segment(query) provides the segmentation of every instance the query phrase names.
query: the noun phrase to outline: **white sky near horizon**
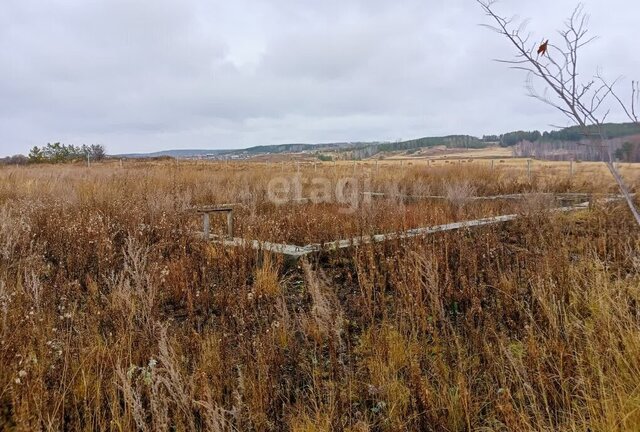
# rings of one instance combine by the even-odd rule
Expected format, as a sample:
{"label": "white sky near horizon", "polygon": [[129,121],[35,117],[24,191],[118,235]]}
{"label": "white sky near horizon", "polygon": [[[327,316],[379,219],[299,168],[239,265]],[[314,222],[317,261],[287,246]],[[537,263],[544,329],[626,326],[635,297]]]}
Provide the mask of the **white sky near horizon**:
{"label": "white sky near horizon", "polygon": [[[345,0],[341,1],[249,0],[5,0],[0,11],[0,156],[27,152],[33,146],[59,141],[69,144],[104,144],[110,154],[180,149],[219,149],[283,143],[394,140],[461,133],[479,136],[516,130],[550,129],[552,125],[569,125],[554,110],[526,96],[525,75],[491,59],[508,58],[512,51],[507,42],[478,24],[489,22],[474,0]],[[628,0],[585,1],[592,33],[601,37],[584,50],[582,79],[587,79],[599,69],[611,79],[624,74],[621,90],[626,90],[631,78],[640,79],[640,57],[638,53],[640,2]],[[558,39],[556,31],[577,4],[572,0],[503,0],[495,6],[501,13],[529,18],[534,40]],[[622,116],[614,110],[609,119],[622,122]]]}

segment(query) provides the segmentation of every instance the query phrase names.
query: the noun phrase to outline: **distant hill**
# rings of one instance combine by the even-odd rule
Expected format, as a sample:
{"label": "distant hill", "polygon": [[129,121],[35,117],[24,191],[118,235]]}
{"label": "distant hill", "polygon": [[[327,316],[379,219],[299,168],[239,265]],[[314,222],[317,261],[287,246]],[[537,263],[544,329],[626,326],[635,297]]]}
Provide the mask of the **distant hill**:
{"label": "distant hill", "polygon": [[428,147],[445,146],[449,148],[480,148],[487,147],[487,143],[476,137],[465,135],[448,135],[450,136],[436,137],[426,137],[410,140],[383,144],[378,146],[379,151],[388,151],[409,150],[419,148]]}
{"label": "distant hill", "polygon": [[[150,153],[122,154],[116,157],[139,158],[167,157],[182,158],[245,158],[267,154],[276,154],[314,152],[348,152],[347,156],[358,159],[369,157],[382,152],[410,151],[421,148],[443,146],[450,148],[470,148],[475,149],[488,147],[499,143],[503,146],[513,146],[523,141],[535,142],[574,141],[579,141],[587,137],[597,134],[596,128],[569,127],[559,130],[546,132],[532,131],[518,131],[497,135],[484,136],[483,139],[467,135],[451,135],[436,137],[426,137],[394,142],[344,142],[311,144],[307,143],[296,143],[255,146],[243,149],[225,149],[221,150],[201,149],[169,150]],[[640,126],[632,123],[609,123],[602,126],[607,138],[618,138],[640,134]]]}
{"label": "distant hill", "polygon": [[607,123],[602,125],[601,131],[595,126],[590,126],[586,128],[578,126],[573,126],[558,130],[546,132],[534,131],[516,131],[503,134],[499,137],[501,145],[506,146],[513,146],[523,141],[544,143],[563,142],[577,142],[582,140],[600,136],[601,132],[606,138],[611,139],[637,135],[640,134],[640,125],[633,123]]}
{"label": "distant hill", "polygon": [[[595,136],[599,136],[600,132],[596,126],[590,126],[585,129],[577,126],[573,126],[557,131],[546,132],[542,134],[542,140],[549,140],[578,141],[584,138],[589,138]],[[640,124],[634,123],[607,123],[602,125],[602,131],[606,138],[610,139],[636,135],[640,133]]]}
{"label": "distant hill", "polygon": [[243,150],[237,150],[229,153],[244,153],[253,154],[280,153],[297,153],[307,151],[317,151],[338,150],[354,148],[359,146],[376,144],[377,143],[345,142],[339,143],[330,143],[308,144],[301,143],[293,144],[288,144],[268,145],[251,147]]}
{"label": "distant hill", "polygon": [[268,145],[257,146],[241,149],[223,149],[219,150],[201,149],[169,150],[150,153],[138,153],[113,155],[117,157],[136,158],[170,157],[181,158],[216,157],[251,156],[266,154],[295,153],[315,151],[337,151],[380,144],[376,142],[342,142],[338,143],[329,143],[311,144],[299,143]]}
{"label": "distant hill", "polygon": [[415,149],[425,147],[445,146],[459,148],[481,148],[489,145],[478,138],[465,135],[452,135],[441,137],[430,137],[394,142],[344,142],[311,144],[299,143],[256,146],[243,149],[208,150],[204,149],[170,150],[148,153],[139,153],[115,155],[116,157],[135,158],[169,157],[182,158],[201,158],[205,157],[218,158],[239,157],[243,156],[247,157],[266,154],[298,153],[307,152],[332,152],[349,151],[355,154],[370,156],[379,152]]}
{"label": "distant hill", "polygon": [[133,158],[154,158],[163,157],[186,158],[202,157],[208,155],[221,155],[229,150],[217,150],[195,149],[179,149],[177,150],[170,150],[147,153],[134,153],[113,155],[114,157]]}

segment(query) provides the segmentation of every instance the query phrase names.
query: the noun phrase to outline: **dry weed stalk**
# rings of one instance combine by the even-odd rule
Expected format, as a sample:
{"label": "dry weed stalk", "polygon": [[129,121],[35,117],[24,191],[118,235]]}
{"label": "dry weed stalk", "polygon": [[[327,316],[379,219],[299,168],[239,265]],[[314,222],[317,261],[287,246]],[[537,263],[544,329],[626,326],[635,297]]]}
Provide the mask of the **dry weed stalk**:
{"label": "dry weed stalk", "polygon": [[444,192],[447,200],[455,207],[458,212],[470,203],[476,195],[477,191],[473,185],[467,181],[459,181],[461,182],[449,183],[444,184]]}

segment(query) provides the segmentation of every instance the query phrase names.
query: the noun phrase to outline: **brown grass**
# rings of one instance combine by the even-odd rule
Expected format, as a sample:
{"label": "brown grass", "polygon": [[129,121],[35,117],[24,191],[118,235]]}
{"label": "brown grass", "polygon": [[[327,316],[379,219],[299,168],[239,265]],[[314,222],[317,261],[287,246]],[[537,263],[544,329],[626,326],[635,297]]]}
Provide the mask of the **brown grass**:
{"label": "brown grass", "polygon": [[[592,176],[526,178],[521,173],[470,164],[399,170],[369,167],[354,175],[378,192],[447,194],[451,201],[429,205],[388,195],[345,215],[330,205],[290,204],[275,206],[266,201],[266,184],[275,175],[283,175],[279,165],[173,163],[97,164],[90,170],[76,166],[1,168],[0,178],[0,430],[111,430],[316,431],[489,430],[634,431],[640,428],[640,266],[638,231],[622,204],[597,205],[585,212],[561,215],[540,211],[551,205],[540,195],[525,204],[471,202],[468,195],[528,192],[615,192],[610,180]],[[507,211],[520,211],[526,216],[511,224],[378,244],[315,257],[293,265],[276,256],[208,244],[192,233],[200,221],[188,209],[196,205],[239,201],[245,209],[238,213],[238,232],[264,239],[308,240],[351,235]],[[303,167],[303,176],[323,175],[333,182],[353,173],[353,166]],[[284,175],[295,175],[296,166],[286,166]]]}

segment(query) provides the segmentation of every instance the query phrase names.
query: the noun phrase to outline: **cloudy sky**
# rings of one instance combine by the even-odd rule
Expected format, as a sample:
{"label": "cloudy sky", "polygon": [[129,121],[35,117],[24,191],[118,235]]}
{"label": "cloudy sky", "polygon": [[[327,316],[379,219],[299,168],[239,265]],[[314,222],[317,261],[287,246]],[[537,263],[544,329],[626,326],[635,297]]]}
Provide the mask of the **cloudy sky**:
{"label": "cloudy sky", "polygon": [[[71,144],[102,143],[110,153],[143,152],[174,148],[236,148],[273,143],[408,139],[421,136],[460,133],[480,135],[519,129],[548,129],[550,124],[567,124],[558,114],[525,96],[523,75],[490,60],[510,55],[508,43],[478,24],[488,21],[474,0],[269,0],[3,0],[0,15],[0,156],[28,152],[29,147],[59,140]],[[640,3],[635,0],[592,0],[586,3],[593,33],[602,36],[585,51],[583,76],[588,77],[600,64],[606,76],[640,77],[640,56],[638,52]],[[575,0],[502,0],[496,7],[501,11],[531,19],[529,27],[536,39],[551,37],[576,4]]]}

